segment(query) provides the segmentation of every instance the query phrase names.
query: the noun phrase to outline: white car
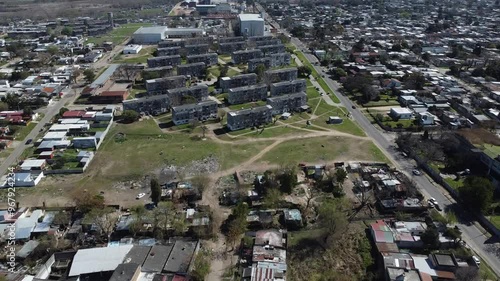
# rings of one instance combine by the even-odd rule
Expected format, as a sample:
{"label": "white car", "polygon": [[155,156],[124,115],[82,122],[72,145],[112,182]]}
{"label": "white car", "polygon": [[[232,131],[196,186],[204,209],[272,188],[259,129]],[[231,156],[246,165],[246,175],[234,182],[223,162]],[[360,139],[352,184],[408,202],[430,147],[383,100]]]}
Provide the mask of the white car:
{"label": "white car", "polygon": [[473,261],[479,266],[481,264],[480,260],[477,256],[473,255],[475,256],[472,256]]}
{"label": "white car", "polygon": [[414,175],[419,176],[421,175],[421,172],[418,170],[415,169],[412,171]]}
{"label": "white car", "polygon": [[140,199],[144,197],[146,194],[145,193],[141,193],[137,195],[136,198],[136,199]]}
{"label": "white car", "polygon": [[436,199],[432,197],[428,199],[428,202],[430,202],[434,204],[435,205],[439,204],[438,203]]}

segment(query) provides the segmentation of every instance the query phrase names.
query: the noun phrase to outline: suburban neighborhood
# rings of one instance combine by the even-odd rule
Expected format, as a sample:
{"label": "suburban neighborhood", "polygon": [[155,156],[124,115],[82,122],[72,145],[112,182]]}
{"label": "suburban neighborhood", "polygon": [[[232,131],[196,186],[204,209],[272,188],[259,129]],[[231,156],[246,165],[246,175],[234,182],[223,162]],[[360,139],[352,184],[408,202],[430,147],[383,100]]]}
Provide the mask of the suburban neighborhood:
{"label": "suburban neighborhood", "polygon": [[342,0],[338,1],[227,1],[193,0],[183,2],[150,0],[101,2],[96,0],[5,1],[0,10],[0,223],[0,280],[30,281],[51,280],[111,281],[328,280],[495,281],[500,279],[500,4],[499,0],[471,1]]}

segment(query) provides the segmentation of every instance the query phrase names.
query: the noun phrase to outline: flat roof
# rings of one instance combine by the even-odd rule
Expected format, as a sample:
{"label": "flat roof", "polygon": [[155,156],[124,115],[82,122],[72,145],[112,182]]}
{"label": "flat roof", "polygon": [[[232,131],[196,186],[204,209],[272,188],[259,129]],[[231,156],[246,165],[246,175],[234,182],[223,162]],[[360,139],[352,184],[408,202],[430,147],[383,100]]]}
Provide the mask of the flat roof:
{"label": "flat roof", "polygon": [[106,83],[108,80],[113,74],[120,66],[120,64],[110,64],[108,68],[89,86],[93,87],[97,87]]}
{"label": "flat roof", "polygon": [[241,21],[264,21],[260,14],[239,14],[238,16]]}
{"label": "flat roof", "polygon": [[177,240],[171,252],[167,262],[162,270],[166,272],[177,273],[183,273],[187,272],[192,260],[198,244],[198,241],[187,241]]}
{"label": "flat roof", "polygon": [[134,32],[134,36],[136,34],[147,34],[160,33],[164,33],[167,29],[167,27],[165,26],[154,26],[152,27],[141,27]]}
{"label": "flat roof", "polygon": [[161,272],[167,261],[174,245],[154,245],[151,249],[143,265],[141,270],[145,272]]}
{"label": "flat roof", "polygon": [[398,114],[412,114],[412,111],[410,109],[406,108],[401,108],[393,107],[395,108],[391,108],[391,110]]}
{"label": "flat roof", "polygon": [[126,255],[129,253],[133,246],[131,245],[123,245],[125,246],[97,248],[85,249],[78,250],[75,256],[68,276],[76,276],[84,274],[99,272],[114,271],[123,261]]}

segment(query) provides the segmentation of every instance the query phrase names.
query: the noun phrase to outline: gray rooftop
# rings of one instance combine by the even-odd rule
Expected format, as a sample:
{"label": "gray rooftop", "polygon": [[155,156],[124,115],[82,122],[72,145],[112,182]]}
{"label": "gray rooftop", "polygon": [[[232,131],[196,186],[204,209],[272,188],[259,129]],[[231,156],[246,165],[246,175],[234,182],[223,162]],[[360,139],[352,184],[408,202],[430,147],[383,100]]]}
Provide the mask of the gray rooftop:
{"label": "gray rooftop", "polygon": [[167,29],[167,27],[165,26],[155,26],[151,27],[142,27],[135,31],[134,34],[145,34],[160,33],[164,33]]}
{"label": "gray rooftop", "polygon": [[174,245],[154,245],[151,249],[143,265],[142,270],[144,272],[161,272],[166,263],[169,256]]}
{"label": "gray rooftop", "polygon": [[198,245],[198,241],[176,241],[175,246],[174,246],[166,264],[163,270],[166,272],[175,273],[186,273],[188,270]]}
{"label": "gray rooftop", "polygon": [[76,276],[80,275],[99,272],[114,271],[119,264],[122,263],[125,257],[133,247],[132,245],[124,245],[126,246],[109,247],[99,248],[83,249],[79,250],[75,256],[68,276]]}
{"label": "gray rooftop", "polygon": [[132,249],[129,251],[124,260],[124,263],[136,263],[142,265],[145,261],[152,247],[148,246],[142,246],[134,245]]}
{"label": "gray rooftop", "polygon": [[133,278],[135,274],[140,266],[139,264],[131,263],[123,263],[125,264],[120,264],[115,270],[109,281],[128,281],[133,280]]}
{"label": "gray rooftop", "polygon": [[96,88],[94,87],[98,87],[101,85],[105,84],[106,82],[120,66],[120,64],[110,64],[108,68],[89,86]]}

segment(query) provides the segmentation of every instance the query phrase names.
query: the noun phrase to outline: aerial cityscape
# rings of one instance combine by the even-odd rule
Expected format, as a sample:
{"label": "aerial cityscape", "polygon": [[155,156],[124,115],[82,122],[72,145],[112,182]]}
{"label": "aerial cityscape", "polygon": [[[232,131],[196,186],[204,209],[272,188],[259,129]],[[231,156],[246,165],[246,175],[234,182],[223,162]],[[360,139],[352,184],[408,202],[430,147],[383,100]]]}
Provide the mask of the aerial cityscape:
{"label": "aerial cityscape", "polygon": [[0,281],[70,280],[75,281],[327,281],[500,281],[500,0],[331,0],[191,0],[182,2],[153,0],[2,0],[0,7],[0,242]]}

